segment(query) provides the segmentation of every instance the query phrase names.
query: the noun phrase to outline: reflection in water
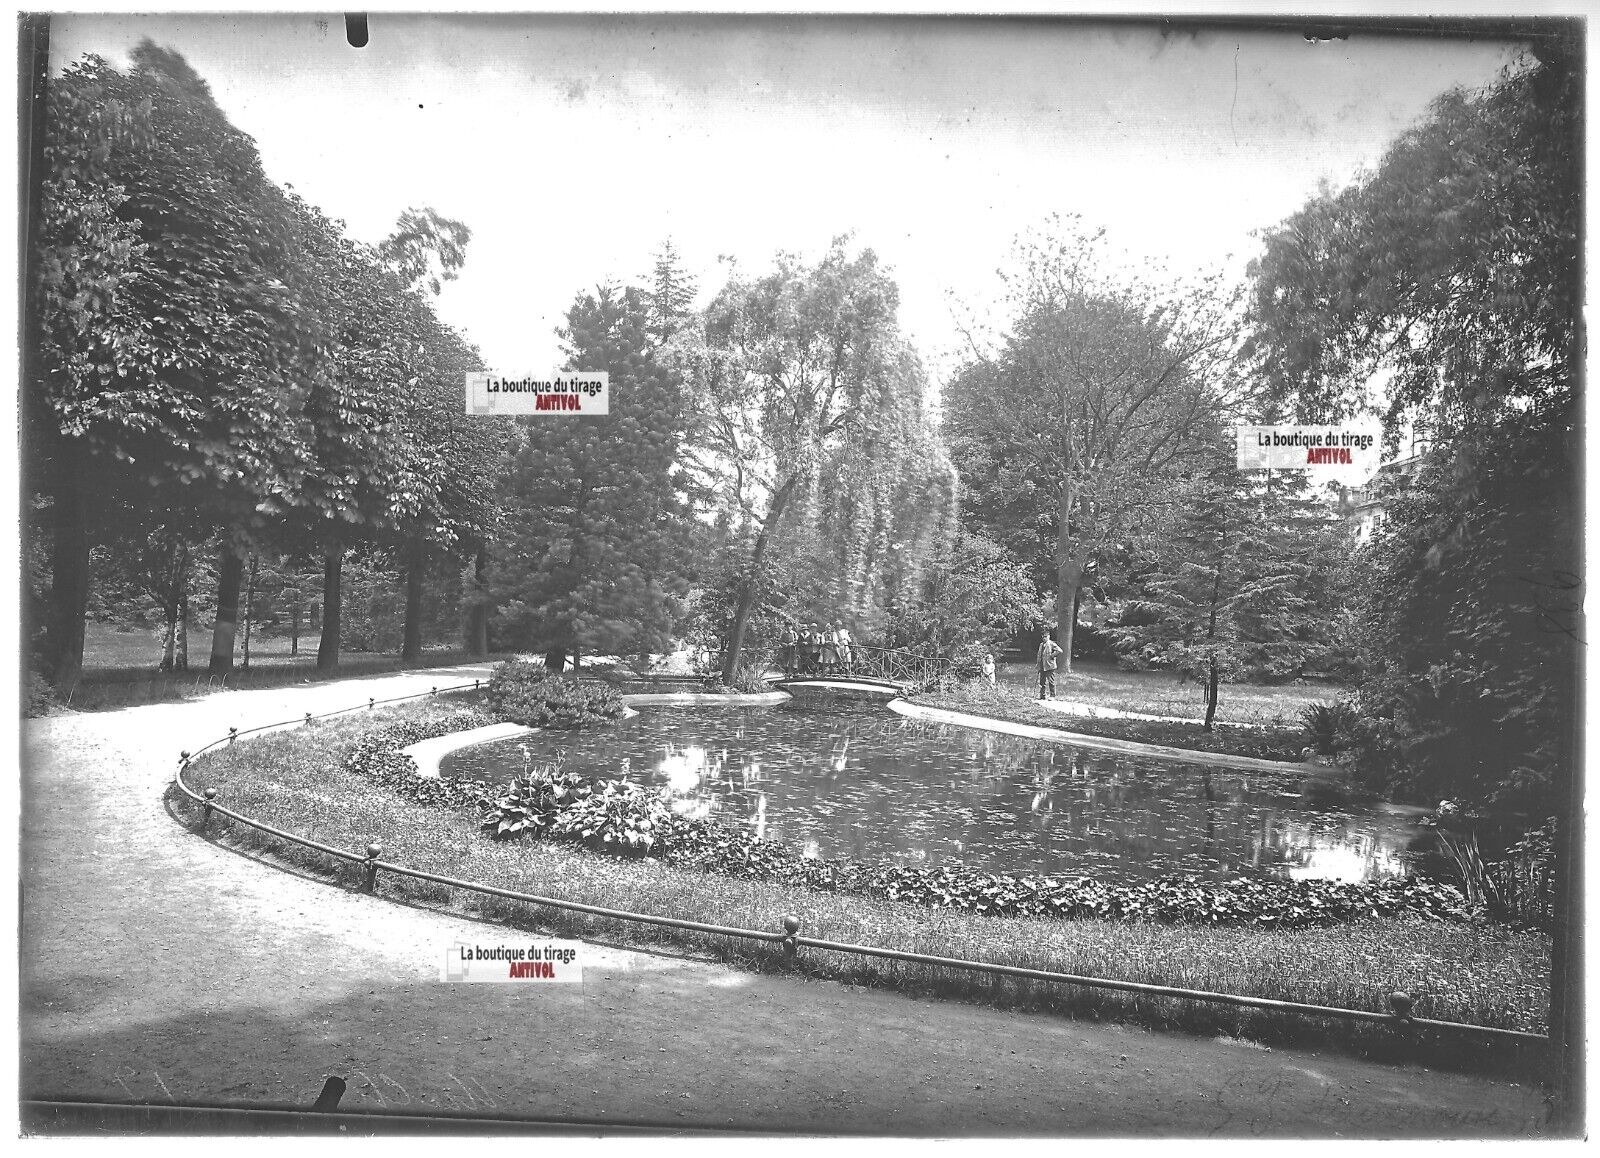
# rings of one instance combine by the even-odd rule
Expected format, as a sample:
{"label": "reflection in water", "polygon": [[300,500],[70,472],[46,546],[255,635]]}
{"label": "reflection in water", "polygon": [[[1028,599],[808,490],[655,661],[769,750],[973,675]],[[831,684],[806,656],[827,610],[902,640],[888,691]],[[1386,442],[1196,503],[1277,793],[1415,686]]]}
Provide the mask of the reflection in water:
{"label": "reflection in water", "polygon": [[[1127,882],[1172,873],[1218,876],[1240,873],[1350,881],[1400,875],[1408,871],[1406,849],[1419,832],[1414,812],[1351,806],[1334,782],[1308,782],[1298,773],[1247,773],[1137,758],[908,719],[879,708],[863,711],[717,707],[648,709],[614,727],[559,741],[546,733],[521,740],[537,764],[565,750],[564,766],[583,775],[624,776],[661,787],[676,812],[743,826],[760,837],[791,842],[807,856],[931,864],[958,860],[986,871],[1094,876]],[[502,743],[467,750],[447,761],[445,773],[505,781],[525,764],[516,747]]]}

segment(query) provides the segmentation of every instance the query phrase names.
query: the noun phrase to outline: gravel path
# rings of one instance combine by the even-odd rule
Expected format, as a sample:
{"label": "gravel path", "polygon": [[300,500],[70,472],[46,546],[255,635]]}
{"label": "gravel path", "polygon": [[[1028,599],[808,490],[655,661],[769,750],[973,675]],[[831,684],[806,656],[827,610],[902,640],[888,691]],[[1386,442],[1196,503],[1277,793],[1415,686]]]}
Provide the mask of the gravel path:
{"label": "gravel path", "polygon": [[352,893],[208,843],[175,823],[161,800],[179,753],[226,731],[481,676],[484,669],[459,668],[285,689],[224,693],[203,700],[25,722],[24,735],[20,1032],[23,1098],[309,1106],[328,1073],[350,1081],[341,1109],[461,1112],[549,1120],[836,1133],[1206,1135],[1527,1136],[1539,1133],[1544,1114],[1538,1089],[1314,1053],[1260,1048],[875,992],[799,978],[748,974],[697,960],[589,946],[582,986],[446,985],[437,980],[444,951],[459,940],[496,941],[493,927]]}

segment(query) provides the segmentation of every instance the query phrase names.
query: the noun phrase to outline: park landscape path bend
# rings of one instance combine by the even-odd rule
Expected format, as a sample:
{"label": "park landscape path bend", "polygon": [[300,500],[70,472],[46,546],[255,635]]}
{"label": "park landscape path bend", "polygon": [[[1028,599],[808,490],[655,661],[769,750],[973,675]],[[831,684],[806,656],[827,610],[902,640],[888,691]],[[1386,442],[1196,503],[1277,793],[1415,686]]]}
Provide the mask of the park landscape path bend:
{"label": "park landscape path bend", "polygon": [[590,945],[581,986],[443,984],[437,979],[445,950],[460,940],[497,940],[497,929],[460,917],[398,905],[280,869],[209,842],[177,824],[162,801],[180,750],[241,728],[481,677],[483,669],[459,668],[282,689],[224,693],[203,700],[27,721],[24,730],[20,1043],[23,1098],[308,1107],[329,1073],[348,1079],[342,1110],[462,1113],[556,1121],[830,1133],[1179,1135],[1532,1136],[1545,1117],[1536,1087],[1310,1052],[1257,1047],[861,989],[800,977],[750,974],[701,960]]}

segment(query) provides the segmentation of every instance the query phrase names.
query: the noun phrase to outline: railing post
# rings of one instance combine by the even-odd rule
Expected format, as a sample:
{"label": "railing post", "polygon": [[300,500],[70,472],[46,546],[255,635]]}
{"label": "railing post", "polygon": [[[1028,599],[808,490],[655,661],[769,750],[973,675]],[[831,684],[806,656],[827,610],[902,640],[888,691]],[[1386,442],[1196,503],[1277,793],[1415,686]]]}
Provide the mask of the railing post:
{"label": "railing post", "polygon": [[367,847],[366,854],[367,858],[364,867],[364,880],[362,891],[372,895],[376,890],[377,868],[377,858],[381,855],[382,849],[380,844],[372,843]]}
{"label": "railing post", "polygon": [[1389,995],[1388,1001],[1391,1012],[1398,1024],[1404,1025],[1409,1023],[1413,1020],[1412,1011],[1414,1007],[1414,998],[1406,992],[1398,991]]}
{"label": "railing post", "polygon": [[791,913],[783,918],[783,924],[785,935],[781,942],[782,951],[786,962],[791,964],[795,961],[798,947],[796,940],[796,936],[800,927],[800,919]]}
{"label": "railing post", "polygon": [[201,830],[202,835],[208,835],[217,791],[214,787],[209,787],[203,793],[204,797]]}

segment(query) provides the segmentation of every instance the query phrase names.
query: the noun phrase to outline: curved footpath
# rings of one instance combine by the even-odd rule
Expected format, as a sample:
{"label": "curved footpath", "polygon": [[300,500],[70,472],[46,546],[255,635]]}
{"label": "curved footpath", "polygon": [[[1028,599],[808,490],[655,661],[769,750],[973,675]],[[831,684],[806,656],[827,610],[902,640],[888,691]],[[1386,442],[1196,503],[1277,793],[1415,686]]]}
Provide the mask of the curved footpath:
{"label": "curved footpath", "polygon": [[397,905],[288,872],[207,842],[175,823],[162,802],[179,753],[225,731],[483,676],[482,668],[455,668],[285,689],[225,693],[197,701],[24,722],[20,1042],[23,1098],[308,1107],[328,1073],[350,1082],[340,1109],[444,1112],[576,1122],[839,1133],[1496,1136],[1537,1135],[1545,1116],[1537,1088],[1300,1051],[1275,1050],[909,997],[794,977],[749,974],[704,961],[590,946],[582,986],[448,985],[437,980],[444,951],[459,940],[498,940],[498,930],[466,919]]}

